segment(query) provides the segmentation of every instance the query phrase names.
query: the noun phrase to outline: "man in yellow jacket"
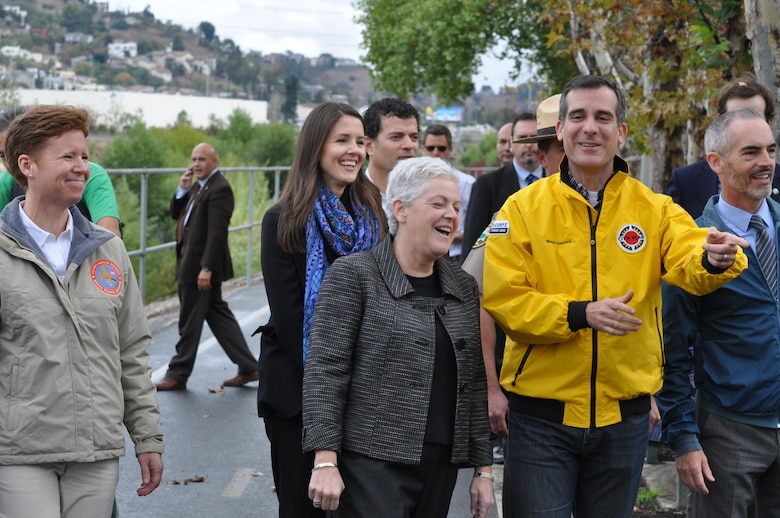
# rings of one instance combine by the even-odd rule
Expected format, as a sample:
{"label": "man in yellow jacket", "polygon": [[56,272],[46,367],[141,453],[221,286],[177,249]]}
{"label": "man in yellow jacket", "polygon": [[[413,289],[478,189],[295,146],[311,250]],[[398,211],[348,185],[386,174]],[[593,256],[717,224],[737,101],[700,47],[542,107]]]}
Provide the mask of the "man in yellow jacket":
{"label": "man in yellow jacket", "polygon": [[625,95],[612,81],[598,76],[580,76],[569,82],[562,94],[556,133],[566,152],[559,171],[510,196],[493,223],[485,252],[484,307],[508,334],[500,382],[508,394],[510,408],[508,462],[514,477],[510,489],[515,516],[570,517],[574,508],[578,517],[629,518],[637,495],[647,442],[650,396],[661,388],[664,350],[661,316],[661,279],[697,295],[710,293],[741,273],[748,265],[740,246],[748,246],[747,241],[732,234],[697,227],[692,218],[668,197],[655,193],[630,176],[628,164],[616,154],[627,133]]}

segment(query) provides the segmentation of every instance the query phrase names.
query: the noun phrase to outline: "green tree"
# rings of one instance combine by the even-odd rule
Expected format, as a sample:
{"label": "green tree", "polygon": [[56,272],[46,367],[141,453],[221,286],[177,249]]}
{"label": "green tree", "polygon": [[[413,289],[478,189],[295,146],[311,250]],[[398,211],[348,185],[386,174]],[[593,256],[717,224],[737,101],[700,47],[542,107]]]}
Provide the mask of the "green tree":
{"label": "green tree", "polygon": [[186,49],[185,48],[181,34],[177,34],[173,36],[172,43],[172,50],[177,51],[183,51]]}
{"label": "green tree", "polygon": [[[195,144],[206,140],[202,133],[194,133],[191,127],[178,127],[168,130],[147,127],[141,122],[136,122],[122,135],[117,135],[97,160],[108,169],[180,167],[182,172],[189,162],[189,154]],[[171,197],[176,190],[180,174],[149,175],[148,206],[146,237],[149,246],[175,240],[176,226],[168,213]],[[114,179],[114,186],[125,226],[124,239],[128,250],[137,249],[140,242],[139,197],[141,190],[141,178],[137,176],[119,176]],[[171,250],[164,253],[153,254],[148,257],[146,267],[147,301],[176,292],[176,278],[174,274],[175,253]]]}
{"label": "green tree", "polygon": [[605,75],[615,80],[627,94],[631,108],[629,126],[633,128],[622,154],[647,153],[652,157],[651,177],[645,178],[656,191],[665,190],[671,168],[701,158],[701,137],[713,111],[713,99],[726,81],[752,67],[752,60],[745,35],[745,22],[742,1],[676,0],[661,2],[595,0],[561,3],[554,0],[544,0],[547,5],[538,21],[549,30],[549,38],[575,59],[580,73]]}
{"label": "green tree", "polygon": [[93,30],[93,25],[92,12],[88,7],[84,7],[72,4],[67,4],[62,11],[62,26],[69,32],[82,32],[87,34],[91,34]]}
{"label": "green tree", "polygon": [[146,55],[155,50],[158,50],[158,45],[154,41],[146,39],[140,39],[137,44],[137,51],[139,55]]}
{"label": "green tree", "polygon": [[299,79],[293,75],[288,75],[285,79],[284,83],[285,87],[285,99],[282,108],[282,114],[285,122],[290,123],[295,123],[297,120],[297,113],[298,93]]}
{"label": "green tree", "polygon": [[86,76],[90,76],[92,73],[92,66],[89,62],[85,61],[80,61],[72,65],[73,70],[77,75]]}
{"label": "green tree", "polygon": [[536,20],[545,7],[543,0],[462,0],[456,10],[445,0],[357,0],[356,6],[362,13],[357,19],[363,26],[363,44],[368,50],[363,60],[369,65],[378,88],[405,97],[419,92],[436,94],[442,102],[447,103],[466,97],[475,90],[471,79],[481,64],[481,56],[502,42],[507,46],[501,58],[514,60],[518,72],[522,64],[532,60],[539,67],[541,75],[553,90],[564,83],[576,72],[571,57],[558,55],[561,45],[548,45],[547,32]]}
{"label": "green tree", "polygon": [[483,137],[481,141],[470,144],[463,152],[459,154],[458,159],[455,164],[458,167],[478,167],[494,165],[498,165],[498,159],[495,148],[497,140],[497,133],[489,133]]}
{"label": "green tree", "polygon": [[175,126],[192,126],[192,122],[186,110],[181,110],[177,115]]}
{"label": "green tree", "polygon": [[202,21],[199,26],[199,30],[202,36],[206,41],[210,43],[213,39],[215,34],[215,29],[214,25],[207,21]]}
{"label": "green tree", "polygon": [[358,0],[357,5],[362,12],[363,42],[368,51],[366,58],[380,87],[402,96],[420,92],[436,93],[444,103],[471,93],[470,77],[476,69],[480,55],[501,40],[507,43],[505,57],[514,58],[517,66],[528,59],[538,66],[551,94],[558,91],[576,73],[609,76],[627,93],[630,105],[630,136],[621,152],[626,155],[644,153],[652,156],[652,178],[644,178],[657,190],[664,190],[671,168],[701,158],[701,134],[713,111],[712,100],[726,80],[753,67],[745,27],[745,5],[741,0],[672,0],[664,2],[597,0],[463,0],[457,9],[449,8],[445,0]]}

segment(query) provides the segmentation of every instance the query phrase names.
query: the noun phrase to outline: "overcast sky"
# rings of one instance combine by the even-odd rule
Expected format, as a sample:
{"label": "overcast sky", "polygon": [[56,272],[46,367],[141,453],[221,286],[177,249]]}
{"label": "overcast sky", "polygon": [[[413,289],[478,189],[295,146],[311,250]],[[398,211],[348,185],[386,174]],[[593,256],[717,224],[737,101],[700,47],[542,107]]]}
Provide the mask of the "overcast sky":
{"label": "overcast sky", "polygon": [[[245,51],[253,50],[265,53],[284,53],[288,50],[311,58],[327,52],[337,57],[351,58],[359,61],[362,51],[359,47],[361,40],[361,27],[353,21],[356,13],[350,0],[299,0],[295,3],[288,0],[218,0],[207,2],[199,0],[108,0],[110,10],[128,10],[139,13],[148,5],[155,18],[164,22],[169,20],[187,29],[198,26],[203,20],[213,24],[220,39],[230,38]],[[483,67],[473,81],[477,88],[488,83],[496,92],[501,86],[517,84],[508,80],[512,65],[487,56],[483,60]]]}

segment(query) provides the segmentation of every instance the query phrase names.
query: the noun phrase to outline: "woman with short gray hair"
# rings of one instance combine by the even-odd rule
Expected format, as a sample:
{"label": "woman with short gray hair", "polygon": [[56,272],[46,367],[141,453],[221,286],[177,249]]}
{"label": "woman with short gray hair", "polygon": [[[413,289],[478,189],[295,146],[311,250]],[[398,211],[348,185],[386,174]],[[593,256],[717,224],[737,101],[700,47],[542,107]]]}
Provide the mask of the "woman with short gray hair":
{"label": "woman with short gray hair", "polygon": [[386,207],[391,235],[372,250],[337,259],[326,274],[315,310],[303,389],[304,451],[316,453],[308,492],[314,506],[338,511],[338,517],[446,517],[460,466],[476,468],[470,490],[472,516],[486,516],[493,504],[492,463],[485,374],[479,336],[479,299],[475,280],[445,258],[459,222],[460,199],[458,179],[446,163],[436,158],[413,158],[399,162],[390,174]]}

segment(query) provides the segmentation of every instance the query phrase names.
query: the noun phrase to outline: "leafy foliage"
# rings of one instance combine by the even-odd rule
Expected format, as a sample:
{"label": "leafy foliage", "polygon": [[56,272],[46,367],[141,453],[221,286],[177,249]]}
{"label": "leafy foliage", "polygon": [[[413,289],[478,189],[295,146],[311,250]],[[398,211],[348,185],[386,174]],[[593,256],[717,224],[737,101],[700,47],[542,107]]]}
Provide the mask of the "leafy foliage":
{"label": "leafy foliage", "polygon": [[207,21],[202,21],[199,26],[199,30],[203,37],[207,42],[211,42],[214,38],[215,33],[215,29],[214,25]]}
{"label": "leafy foliage", "polygon": [[72,4],[67,4],[62,11],[62,23],[64,28],[70,32],[76,32],[91,33],[93,29],[93,13],[89,7]]}
{"label": "leafy foliage", "polygon": [[546,4],[541,0],[462,0],[456,7],[444,0],[357,0],[356,7],[363,12],[357,19],[363,26],[363,46],[368,49],[364,61],[369,64],[378,87],[404,98],[419,92],[436,94],[445,104],[469,95],[475,90],[471,79],[481,64],[481,56],[502,41],[506,46],[500,57],[514,60],[518,74],[522,63],[532,59],[552,89],[562,86],[576,70],[570,57],[559,53],[560,44],[549,45],[544,27],[536,22]]}
{"label": "leafy foliage", "polygon": [[297,106],[299,79],[294,75],[288,75],[285,79],[285,100],[282,106],[282,114],[285,122],[291,123],[295,123],[297,118]]}
{"label": "leafy foliage", "polygon": [[[255,165],[286,165],[291,163],[297,135],[294,127],[283,124],[255,124],[247,112],[236,108],[226,123],[215,121],[216,135],[208,135],[192,126],[185,111],[179,114],[177,125],[170,129],[148,128],[138,120],[128,128],[125,134],[118,135],[101,153],[93,153],[93,159],[108,169],[149,168],[174,168],[183,172],[189,162],[192,149],[200,142],[210,142],[220,154],[220,165],[224,167]],[[146,237],[148,247],[175,240],[175,225],[169,215],[170,198],[176,190],[181,172],[149,175],[148,206]],[[129,250],[137,249],[140,243],[140,207],[141,177],[120,175],[112,177],[122,219],[125,224],[124,239]],[[175,257],[172,251],[150,254],[146,265],[147,279],[146,283],[147,301],[174,293],[176,288],[174,275]],[[248,172],[235,172],[228,175],[236,196],[236,206],[233,218],[234,226],[246,222],[249,209],[250,176]],[[271,176],[257,174],[254,181],[252,210],[255,220],[271,204]],[[231,236],[231,247],[237,275],[242,275],[245,269],[247,254],[246,235]],[[259,231],[253,233],[253,250],[259,250]],[[252,258],[255,272],[259,267],[259,255],[255,253]]]}
{"label": "leafy foliage", "polygon": [[488,133],[481,141],[470,144],[459,156],[455,165],[458,167],[479,167],[489,165],[498,165],[498,157],[496,153],[497,133]]}
{"label": "leafy foliage", "polygon": [[724,82],[753,68],[745,28],[744,8],[740,0],[674,0],[650,3],[644,0],[465,0],[456,7],[443,0],[357,0],[356,5],[362,12],[357,21],[363,24],[363,44],[368,50],[366,58],[380,87],[402,97],[420,92],[436,94],[446,103],[472,93],[471,76],[479,65],[480,55],[502,41],[507,45],[502,57],[515,60],[516,71],[528,60],[538,67],[550,93],[558,92],[577,73],[611,76],[626,92],[630,101],[631,153],[651,153],[654,159],[654,188],[663,190],[670,168],[695,157],[717,92]]}

